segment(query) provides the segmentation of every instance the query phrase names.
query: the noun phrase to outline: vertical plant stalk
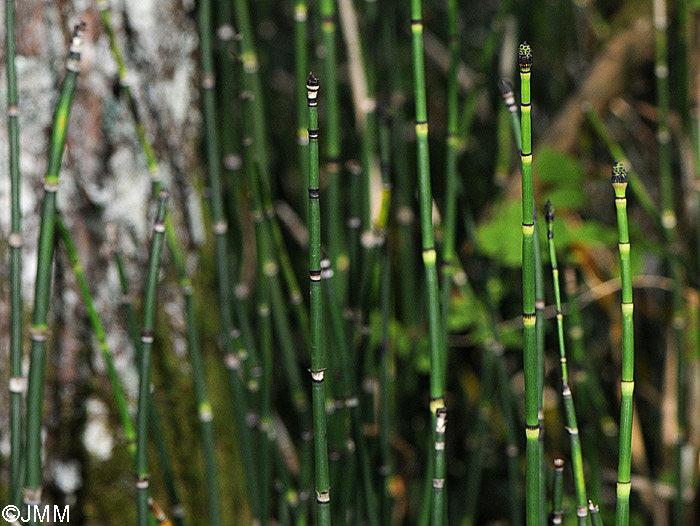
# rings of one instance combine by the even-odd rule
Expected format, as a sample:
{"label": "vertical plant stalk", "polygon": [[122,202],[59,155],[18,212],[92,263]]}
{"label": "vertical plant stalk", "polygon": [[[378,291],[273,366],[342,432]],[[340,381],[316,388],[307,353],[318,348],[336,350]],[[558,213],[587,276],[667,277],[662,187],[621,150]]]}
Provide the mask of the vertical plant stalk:
{"label": "vertical plant stalk", "polygon": [[211,197],[210,201],[212,220],[212,229],[215,240],[215,251],[218,292],[218,302],[225,364],[228,371],[229,381],[234,406],[238,412],[234,418],[243,461],[250,505],[254,520],[259,520],[259,495],[250,433],[244,422],[244,417],[248,408],[241,370],[242,348],[239,332],[234,328],[231,307],[231,289],[229,279],[227,225],[224,213],[221,180],[216,117],[217,113],[214,90],[215,84],[212,38],[211,0],[204,0],[199,4],[198,21],[200,37],[201,80],[202,94],[202,109],[204,117],[205,131],[206,164]]}
{"label": "vertical plant stalk", "polygon": [[457,166],[459,141],[458,136],[458,108],[457,73],[459,58],[459,37],[457,25],[457,0],[448,0],[448,24],[450,63],[447,91],[447,128],[445,170],[445,209],[442,252],[442,273],[441,310],[443,318],[442,331],[444,362],[442,366],[442,373],[446,375],[449,356],[448,333],[448,317],[453,279],[456,271],[455,250],[455,238],[457,207]]}
{"label": "vertical plant stalk", "polygon": [[[295,63],[295,97],[297,117],[297,133],[298,165],[303,189],[308,187],[308,150],[309,146],[308,129],[308,111],[306,105],[306,77],[308,70],[308,54],[307,45],[308,31],[307,27],[308,11],[307,0],[295,0],[294,17]],[[309,223],[308,210],[305,202],[302,202],[303,216],[306,227]]]}
{"label": "vertical plant stalk", "polygon": [[434,457],[431,524],[435,526],[441,526],[445,520],[445,485],[446,465],[444,445],[447,420],[444,393],[444,374],[441,368],[445,362],[441,334],[440,310],[438,288],[437,265],[432,216],[432,202],[428,137],[427,105],[424,62],[422,4],[422,0],[411,0],[411,17],[415,119],[415,128],[417,139],[417,155],[422,246],[422,254],[426,277],[429,339],[430,345],[430,409],[433,416],[433,433],[434,449],[430,454]]}
{"label": "vertical plant stalk", "polygon": [[[188,350],[198,404],[198,409],[207,478],[207,492],[209,519],[211,524],[221,524],[221,517],[216,469],[214,453],[212,413],[206,390],[206,383],[202,366],[193,287],[185,266],[183,253],[178,240],[172,214],[167,214],[165,222],[165,235],[167,244],[170,249],[178,279],[183,294],[186,315]],[[151,177],[153,196],[159,195],[162,186],[159,164],[152,144],[141,116],[137,102],[131,91],[131,87],[128,82],[128,70],[112,24],[109,2],[105,0],[96,1],[103,25],[108,35],[113,56],[117,64],[120,85],[133,119],[136,133]],[[179,496],[173,484],[170,493],[173,510],[181,509]],[[182,524],[182,516],[178,513],[173,513],[177,525]],[[155,406],[152,414],[158,413]]]}
{"label": "vertical plant stalk", "polygon": [[55,116],[50,146],[48,165],[44,185],[45,195],[42,203],[34,309],[32,317],[30,363],[28,382],[27,409],[26,472],[23,501],[27,505],[39,505],[41,498],[41,422],[43,403],[44,374],[46,358],[47,320],[50,294],[51,267],[55,234],[56,199],[62,157],[65,143],[66,129],[80,66],[80,55],[83,42],[82,35],[86,25],[82,23],[74,27],[66,68],[66,75],[62,83],[60,96]]}
{"label": "vertical plant stalk", "polygon": [[91,325],[107,368],[107,374],[112,388],[117,410],[123,429],[129,454],[134,457],[136,448],[136,432],[130,416],[122,385],[113,362],[111,350],[107,342],[105,330],[94,303],[90,289],[74,243],[61,215],[57,213],[56,218],[56,227],[64,245],[83,299]]}
{"label": "vertical plant stalk", "polygon": [[328,205],[327,209],[328,227],[328,235],[327,248],[333,269],[338,273],[338,282],[341,302],[345,296],[346,276],[349,264],[348,254],[343,243],[342,215],[343,209],[341,195],[342,189],[340,180],[340,156],[341,152],[340,137],[340,121],[339,100],[337,76],[337,48],[336,11],[335,0],[321,0],[320,4],[321,24],[325,54],[323,59],[324,73],[324,85],[327,121],[326,125],[327,133],[325,152],[325,165],[326,169]]}
{"label": "vertical plant stalk", "polygon": [[[680,526],[684,525],[683,478],[682,451],[685,440],[685,392],[684,388],[685,360],[683,346],[683,331],[685,323],[681,290],[681,275],[678,258],[678,237],[676,229],[677,220],[674,208],[674,192],[672,176],[671,137],[669,126],[670,94],[668,59],[668,25],[666,0],[654,0],[653,5],[655,45],[655,69],[658,112],[657,137],[659,152],[659,171],[662,206],[661,221],[664,230],[668,265],[673,284],[672,294],[673,344],[676,356],[676,426],[674,480],[675,485],[674,508],[674,525]],[[685,124],[687,111],[680,114]],[[681,34],[685,28],[680,28]]]}
{"label": "vertical plant stalk", "polygon": [[536,212],[532,219],[534,224],[533,235],[535,270],[535,302],[536,322],[535,326],[537,357],[537,382],[539,435],[538,439],[539,457],[539,514],[541,526],[546,526],[546,478],[544,458],[544,399],[545,367],[545,338],[544,315],[545,302],[544,295],[544,276],[539,233],[537,227],[537,217]]}
{"label": "vertical plant stalk", "polygon": [[562,395],[566,418],[566,429],[570,437],[572,466],[574,477],[574,484],[577,507],[577,515],[579,526],[586,526],[588,521],[588,514],[587,499],[584,475],[582,454],[574,402],[568,374],[568,367],[565,346],[565,333],[564,328],[558,266],[554,238],[553,223],[554,217],[553,208],[551,202],[547,200],[545,216],[547,226],[548,242],[556,309],[557,309],[557,331],[560,355],[562,386]]}
{"label": "vertical plant stalk", "polygon": [[179,247],[171,219],[173,215],[167,215],[165,221],[166,233],[166,239],[173,261],[184,298],[187,335],[187,344],[197,405],[197,412],[200,425],[201,444],[204,459],[206,479],[208,515],[210,525],[215,526],[221,524],[221,512],[219,496],[218,473],[216,462],[213,420],[213,412],[208,392],[201,351],[194,293],[192,282],[187,274],[184,257]]}
{"label": "vertical plant stalk", "polygon": [[[185,522],[185,514],[175,483],[172,465],[165,438],[161,419],[155,403],[154,393],[150,391],[149,414],[149,428],[156,449],[166,493],[170,502],[172,516],[176,526],[182,526]],[[113,254],[118,271],[121,291],[123,296],[121,301],[127,320],[127,329],[135,352],[134,361],[137,368],[140,362],[141,350],[139,328],[136,312],[131,300],[129,283],[122,257],[118,250],[114,250]],[[132,457],[135,461],[136,452],[135,443],[132,452]],[[167,237],[167,221],[168,217],[166,214],[166,239]],[[155,514],[153,505],[151,505],[151,513]]]}
{"label": "vertical plant stalk", "polygon": [[319,87],[319,79],[310,73],[307,79],[307,101],[309,113],[309,186],[308,190],[309,200],[310,239],[309,272],[310,280],[311,358],[312,400],[314,423],[317,516],[318,526],[331,526],[330,488],[327,437],[327,428],[325,404],[326,400],[324,380],[325,370],[325,361],[323,343],[323,320],[321,270],[321,246],[319,190],[318,103],[317,98]]}
{"label": "vertical plant stalk", "polygon": [[628,227],[626,190],[628,183],[627,173],[623,165],[617,161],[612,168],[612,183],[614,190],[617,215],[622,288],[622,300],[621,307],[623,320],[622,331],[622,346],[621,403],[620,418],[618,480],[615,526],[628,526],[630,511],[632,437],[634,374],[634,355],[633,300],[629,232]]}
{"label": "vertical plant stalk", "polygon": [[287,287],[289,302],[293,308],[304,344],[308,348],[308,329],[309,323],[307,312],[304,308],[302,294],[295,273],[285,246],[281,231],[274,209],[271,196],[271,184],[268,165],[269,159],[267,151],[263,89],[260,78],[259,63],[254,41],[254,34],[247,0],[233,2],[240,35],[241,60],[243,65],[242,86],[252,95],[253,131],[253,146],[256,167],[259,171],[260,187],[264,208],[270,222],[270,230],[282,274]]}
{"label": "vertical plant stalk", "polygon": [[617,425],[611,415],[594,365],[589,357],[585,348],[583,339],[584,335],[579,304],[576,294],[576,271],[570,266],[565,272],[566,296],[568,303],[568,328],[567,332],[571,346],[571,361],[574,366],[584,370],[579,371],[580,380],[578,380],[580,397],[583,417],[589,421],[589,425],[584,427],[581,431],[582,448],[586,450],[586,458],[589,473],[588,478],[591,497],[595,500],[601,497],[599,446],[604,442],[603,438],[598,433],[599,429],[608,441],[617,436]]}
{"label": "vertical plant stalk", "polygon": [[521,81],[521,120],[522,142],[521,152],[522,170],[522,226],[523,232],[522,255],[523,307],[524,341],[524,360],[526,423],[526,526],[539,526],[539,514],[540,508],[539,495],[541,482],[539,468],[539,442],[540,426],[538,416],[538,398],[536,328],[535,295],[534,198],[532,176],[531,115],[530,81],[532,60],[532,50],[526,42],[519,46],[518,58]]}
{"label": "vertical plant stalk", "polygon": [[563,516],[562,508],[563,494],[563,478],[564,460],[560,458],[554,459],[554,474],[552,486],[552,501],[551,524],[554,526],[558,526],[562,524]]}
{"label": "vertical plant stalk", "polygon": [[10,401],[10,493],[13,504],[17,505],[21,489],[20,461],[22,454],[22,413],[23,394],[26,389],[26,381],[22,375],[22,316],[23,306],[21,286],[22,266],[22,250],[20,184],[19,114],[17,81],[15,59],[16,54],[15,23],[15,0],[6,0],[5,5],[7,102],[9,148],[9,167],[11,194],[11,233],[8,239],[10,250],[10,377],[9,385]]}
{"label": "vertical plant stalk", "polygon": [[589,511],[591,519],[592,526],[604,526],[600,513],[599,506],[595,504],[591,501],[589,501]]}
{"label": "vertical plant stalk", "polygon": [[138,366],[139,370],[139,392],[136,431],[137,438],[136,453],[136,481],[138,526],[148,526],[149,509],[150,477],[148,459],[148,436],[149,414],[151,379],[151,353],[154,336],[154,326],[156,293],[162,248],[164,240],[168,195],[167,191],[162,190],[159,195],[157,212],[154,227],[143,304],[143,319],[141,333],[141,354]]}

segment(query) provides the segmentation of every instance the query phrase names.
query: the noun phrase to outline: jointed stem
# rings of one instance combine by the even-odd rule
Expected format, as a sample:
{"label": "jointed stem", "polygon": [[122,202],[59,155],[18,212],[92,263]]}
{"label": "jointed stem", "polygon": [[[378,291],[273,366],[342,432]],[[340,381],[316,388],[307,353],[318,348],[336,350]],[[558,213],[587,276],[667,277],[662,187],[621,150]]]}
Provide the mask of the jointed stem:
{"label": "jointed stem", "polygon": [[11,233],[8,240],[10,248],[10,380],[10,485],[11,504],[18,505],[21,488],[20,462],[22,454],[22,412],[23,396],[26,386],[22,373],[22,316],[23,306],[21,286],[22,262],[21,213],[20,199],[19,118],[17,84],[15,57],[16,53],[15,32],[15,0],[6,0],[5,5],[7,102],[9,149],[9,167],[11,194]]}
{"label": "jointed stem", "polygon": [[325,368],[322,321],[323,315],[321,281],[321,245],[319,191],[318,104],[317,99],[319,84],[318,78],[311,74],[307,78],[307,100],[309,111],[309,186],[308,190],[309,200],[310,253],[309,260],[311,323],[311,368],[315,450],[317,517],[319,526],[331,526],[330,486],[328,458],[326,412],[325,408],[326,400],[324,380]]}
{"label": "jointed stem", "polygon": [[551,522],[552,526],[560,526],[562,523],[563,514],[562,510],[563,490],[563,477],[564,459],[558,458],[554,460],[554,474],[552,494],[552,503]]}
{"label": "jointed stem", "polygon": [[427,292],[429,341],[430,341],[430,409],[433,415],[433,433],[434,450],[430,453],[434,456],[431,525],[442,526],[445,519],[445,486],[446,465],[444,445],[447,420],[444,393],[444,348],[442,344],[437,269],[437,260],[434,239],[432,215],[432,199],[428,139],[427,105],[424,64],[422,6],[422,0],[411,0],[411,21],[413,57],[413,72],[415,115],[415,127],[418,146],[417,151],[421,232]]}
{"label": "jointed stem", "polygon": [[24,503],[30,505],[38,505],[41,498],[41,424],[43,401],[43,390],[47,332],[47,317],[49,302],[52,258],[55,234],[56,194],[58,186],[59,174],[65,141],[66,129],[80,66],[80,56],[82,44],[82,33],[86,25],[81,23],[74,30],[66,66],[67,72],[61,87],[61,93],[55,116],[44,186],[45,193],[42,205],[36,281],[34,310],[32,318],[30,367],[28,383],[27,408],[26,472],[24,495]]}
{"label": "jointed stem", "polygon": [[588,513],[586,491],[583,468],[583,462],[578,428],[573,397],[569,380],[567,360],[565,348],[565,334],[564,330],[558,266],[554,240],[553,223],[554,217],[551,202],[547,200],[545,217],[547,224],[549,251],[557,312],[557,329],[560,357],[562,384],[562,395],[565,411],[567,424],[566,429],[570,436],[572,469],[574,473],[574,484],[576,497],[578,522],[580,526],[586,526]]}
{"label": "jointed stem", "polygon": [[521,81],[521,121],[522,143],[521,153],[522,165],[522,226],[523,230],[522,257],[524,348],[524,363],[527,447],[526,452],[526,526],[538,526],[540,522],[540,491],[539,446],[540,426],[538,416],[538,397],[535,294],[534,199],[532,177],[532,169],[530,80],[532,59],[531,47],[524,42],[519,49],[519,61]]}
{"label": "jointed stem", "polygon": [[153,236],[143,303],[143,317],[141,337],[141,354],[139,362],[139,393],[136,432],[137,430],[136,466],[137,480],[136,484],[138,520],[139,526],[148,526],[149,507],[148,502],[149,493],[148,442],[148,435],[151,377],[151,352],[154,336],[154,327],[156,292],[162,247],[164,242],[165,224],[168,196],[167,192],[161,191],[159,198],[157,215],[153,230]]}
{"label": "jointed stem", "polygon": [[617,491],[616,519],[615,526],[627,526],[629,522],[629,504],[631,488],[631,478],[632,427],[633,409],[634,374],[634,353],[633,304],[629,233],[627,218],[627,207],[626,190],[628,182],[624,166],[618,162],[613,167],[612,183],[615,193],[615,203],[617,212],[622,288],[622,301],[621,305],[623,321],[622,328],[622,361],[619,457]]}

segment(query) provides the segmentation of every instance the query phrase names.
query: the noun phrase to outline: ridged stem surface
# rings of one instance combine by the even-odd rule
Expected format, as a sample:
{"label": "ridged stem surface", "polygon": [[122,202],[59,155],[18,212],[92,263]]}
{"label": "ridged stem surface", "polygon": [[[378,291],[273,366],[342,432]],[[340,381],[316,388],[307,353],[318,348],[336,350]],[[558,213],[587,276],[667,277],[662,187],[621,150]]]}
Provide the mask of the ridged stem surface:
{"label": "ridged stem surface", "polygon": [[615,193],[615,202],[617,215],[622,291],[622,354],[621,399],[619,438],[619,455],[616,512],[615,526],[628,526],[630,513],[632,434],[634,378],[634,353],[633,304],[629,230],[628,228],[626,191],[627,185],[627,173],[621,163],[615,163],[613,170],[612,182]]}
{"label": "ridged stem surface", "polygon": [[557,312],[557,331],[560,359],[562,386],[562,395],[566,421],[566,430],[570,437],[571,455],[571,461],[574,478],[574,485],[577,509],[577,517],[579,526],[586,526],[588,519],[587,497],[584,476],[583,459],[573,396],[569,377],[565,343],[565,338],[560,287],[559,274],[554,236],[553,221],[553,208],[548,200],[545,217],[547,224],[548,243],[554,293]]}
{"label": "ridged stem surface", "polygon": [[324,379],[326,369],[323,342],[323,317],[321,271],[321,223],[319,195],[318,99],[319,82],[315,76],[309,75],[307,82],[307,101],[309,113],[309,186],[308,190],[309,202],[309,230],[310,236],[309,255],[311,342],[311,357],[312,401],[314,421],[315,464],[316,478],[317,522],[319,526],[331,526],[330,482],[328,456],[326,410],[326,399]]}
{"label": "ridged stem surface", "polygon": [[519,47],[519,59],[521,83],[521,123],[522,145],[521,151],[522,171],[522,269],[524,342],[523,355],[525,387],[526,432],[526,526],[536,526],[540,525],[540,493],[539,444],[540,428],[538,416],[538,388],[535,297],[534,198],[532,176],[531,111],[530,83],[532,56],[530,46],[525,43]]}
{"label": "ridged stem surface", "polygon": [[434,458],[431,503],[431,526],[442,526],[445,519],[445,479],[446,475],[445,436],[447,420],[444,393],[444,374],[442,368],[445,362],[440,315],[437,269],[437,259],[435,247],[432,214],[432,199],[428,137],[427,103],[424,60],[422,0],[411,0],[411,17],[415,127],[417,142],[417,161],[422,248],[422,256],[425,269],[427,296],[429,342],[430,342],[430,410],[433,416],[432,423],[434,449],[430,453]]}
{"label": "ridged stem surface", "polygon": [[143,299],[143,319],[141,329],[141,343],[140,358],[138,366],[139,374],[138,406],[136,424],[136,481],[138,526],[148,526],[149,510],[150,478],[148,458],[148,437],[151,378],[151,353],[154,336],[154,328],[156,293],[162,248],[164,243],[165,223],[168,197],[167,192],[162,191],[159,197],[157,214],[153,230],[153,235],[146,280],[146,286]]}
{"label": "ridged stem surface", "polygon": [[23,306],[21,286],[22,264],[21,212],[20,197],[20,160],[18,95],[15,59],[16,53],[15,30],[15,0],[6,0],[5,5],[6,56],[7,100],[7,116],[9,147],[9,157],[11,233],[8,239],[10,250],[10,412],[10,492],[12,504],[19,505],[18,499],[21,491],[20,465],[22,453],[22,416],[23,396],[26,386],[22,373],[22,314]]}
{"label": "ridged stem surface", "polygon": [[43,401],[44,374],[46,358],[47,318],[49,306],[51,271],[55,232],[56,200],[61,162],[65,143],[66,131],[79,71],[83,24],[75,27],[66,66],[66,73],[62,84],[51,137],[48,165],[44,182],[44,197],[42,201],[34,307],[32,318],[31,337],[30,366],[28,381],[25,456],[26,454],[26,469],[24,495],[24,503],[30,505],[39,504],[41,497],[41,426]]}

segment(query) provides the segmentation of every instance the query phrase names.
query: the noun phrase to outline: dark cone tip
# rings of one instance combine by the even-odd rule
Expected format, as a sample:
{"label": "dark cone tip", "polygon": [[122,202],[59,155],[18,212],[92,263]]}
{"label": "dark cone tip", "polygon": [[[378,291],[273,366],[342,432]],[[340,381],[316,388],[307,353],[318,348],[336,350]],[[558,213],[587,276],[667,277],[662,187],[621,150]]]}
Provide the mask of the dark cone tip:
{"label": "dark cone tip", "polygon": [[319,86],[319,78],[312,73],[309,73],[307,80],[306,86],[308,90],[318,90]]}
{"label": "dark cone tip", "polygon": [[504,96],[510,93],[513,89],[512,85],[509,80],[504,79],[502,79],[498,81],[498,88],[501,95]]}
{"label": "dark cone tip", "polygon": [[554,216],[554,209],[552,204],[550,200],[547,200],[546,204],[545,205],[545,220],[549,223],[553,222]]}
{"label": "dark cone tip", "polygon": [[564,460],[560,458],[556,458],[554,461],[554,467],[558,469],[559,469],[563,468],[564,464]]}
{"label": "dark cone tip", "polygon": [[523,42],[519,47],[518,54],[518,62],[521,70],[525,71],[529,71],[532,64],[532,50],[530,46],[527,42]]}
{"label": "dark cone tip", "polygon": [[628,181],[627,172],[622,163],[618,161],[614,163],[612,170],[612,184],[626,184]]}

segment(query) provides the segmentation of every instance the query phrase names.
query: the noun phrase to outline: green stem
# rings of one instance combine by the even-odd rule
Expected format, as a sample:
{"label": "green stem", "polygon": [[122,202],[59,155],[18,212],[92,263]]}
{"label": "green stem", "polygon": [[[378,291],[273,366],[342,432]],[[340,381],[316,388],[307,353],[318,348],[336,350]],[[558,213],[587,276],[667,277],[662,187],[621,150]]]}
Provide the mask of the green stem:
{"label": "green stem", "polygon": [[56,228],[63,242],[80,290],[86,308],[88,312],[88,316],[107,368],[107,374],[112,388],[117,410],[123,429],[129,454],[134,456],[136,448],[136,432],[130,416],[124,392],[112,358],[112,353],[107,341],[103,324],[95,306],[89,286],[75,246],[61,214],[56,214]]}
{"label": "green stem", "polygon": [[457,26],[457,0],[448,0],[448,23],[450,62],[447,91],[447,128],[445,170],[445,192],[443,240],[442,251],[442,273],[441,312],[443,316],[442,335],[443,354],[445,361],[442,365],[443,374],[446,374],[449,351],[448,340],[448,317],[453,279],[456,270],[455,265],[455,240],[457,205],[457,191],[458,129],[458,118],[457,73],[459,58],[459,36]]}
{"label": "green stem", "polygon": [[539,447],[540,426],[538,416],[538,397],[535,292],[534,202],[532,175],[531,114],[530,82],[532,59],[531,47],[526,43],[519,46],[519,61],[521,81],[521,119],[522,141],[521,155],[522,163],[522,226],[523,232],[522,255],[524,349],[525,402],[526,408],[526,526],[536,526],[540,525],[540,487],[541,481],[539,465],[540,452]]}
{"label": "green stem", "polygon": [[558,266],[554,238],[553,223],[554,217],[552,203],[547,200],[545,217],[547,224],[548,241],[557,316],[557,331],[560,355],[562,386],[562,395],[567,424],[566,429],[570,436],[572,469],[574,474],[574,483],[577,506],[577,515],[579,526],[586,526],[588,513],[582,454],[574,402],[569,378],[565,344],[565,338]]}
{"label": "green stem", "polygon": [[136,447],[137,499],[138,525],[143,526],[148,526],[149,509],[148,500],[149,496],[148,435],[151,380],[151,351],[153,342],[156,294],[157,282],[165,230],[165,220],[167,209],[168,194],[164,190],[159,194],[158,209],[154,226],[143,304],[143,317],[141,337],[141,354],[139,362],[139,392],[136,428],[137,443]]}
{"label": "green stem", "polygon": [[552,505],[551,522],[552,526],[560,526],[562,523],[563,514],[562,510],[563,492],[563,478],[564,460],[560,458],[554,459],[554,473],[552,495]]}
{"label": "green stem", "polygon": [[592,525],[593,526],[604,526],[602,519],[600,515],[599,506],[595,504],[591,501],[589,501],[589,509]]}
{"label": "green stem", "polygon": [[22,320],[23,306],[21,286],[22,264],[21,211],[20,196],[20,164],[18,96],[15,58],[16,54],[15,19],[15,0],[5,0],[6,57],[8,134],[9,140],[9,166],[11,193],[11,233],[8,239],[10,250],[10,403],[10,489],[13,500],[11,504],[20,505],[13,497],[20,494],[21,487],[22,427],[22,414],[23,394],[26,388],[26,383],[22,373]]}
{"label": "green stem", "polygon": [[629,503],[631,490],[631,470],[633,402],[634,382],[634,356],[633,303],[629,232],[628,227],[626,190],[628,183],[628,176],[622,163],[616,162],[613,168],[612,183],[615,193],[615,203],[617,212],[622,288],[622,301],[621,305],[623,321],[622,328],[622,363],[621,386],[620,432],[616,514],[615,526],[628,526],[630,511]]}
{"label": "green stem", "polygon": [[49,153],[49,160],[44,183],[44,198],[42,204],[35,292],[34,312],[32,317],[30,363],[28,382],[26,430],[26,475],[23,501],[27,505],[39,505],[41,498],[41,429],[44,375],[46,357],[47,317],[49,305],[51,273],[51,265],[55,235],[56,200],[61,162],[65,143],[66,129],[80,66],[80,57],[82,45],[82,34],[86,26],[82,23],[74,28],[66,68],[67,72],[62,83],[60,96],[55,115]]}
{"label": "green stem", "polygon": [[447,420],[444,393],[444,374],[441,368],[445,362],[444,351],[442,344],[437,269],[437,260],[434,239],[432,215],[432,200],[428,138],[427,106],[423,41],[422,0],[411,0],[411,17],[415,119],[415,128],[418,146],[417,151],[422,248],[423,261],[425,270],[428,305],[428,322],[430,349],[430,409],[433,416],[432,422],[434,449],[431,453],[434,457],[431,525],[436,526],[443,526],[446,496],[444,491],[446,471],[446,462],[444,444]]}
{"label": "green stem", "polygon": [[311,323],[311,368],[315,450],[317,517],[319,526],[331,526],[331,508],[327,437],[326,408],[325,410],[326,398],[324,382],[325,362],[322,325],[323,321],[321,277],[321,245],[319,193],[318,105],[317,98],[320,81],[313,74],[309,74],[307,81],[307,101],[309,112],[309,190],[310,249],[309,260]]}
{"label": "green stem", "polygon": [[260,519],[259,495],[250,433],[244,422],[247,406],[244,383],[241,373],[242,347],[239,331],[234,329],[231,307],[231,291],[229,278],[227,226],[224,213],[217,132],[217,113],[214,90],[215,82],[212,37],[211,0],[202,0],[198,7],[198,22],[200,38],[200,47],[202,102],[205,130],[206,164],[211,197],[212,230],[215,238],[215,251],[218,291],[218,303],[225,363],[228,371],[229,383],[234,406],[238,412],[234,418],[244,464],[250,504],[254,518]]}

